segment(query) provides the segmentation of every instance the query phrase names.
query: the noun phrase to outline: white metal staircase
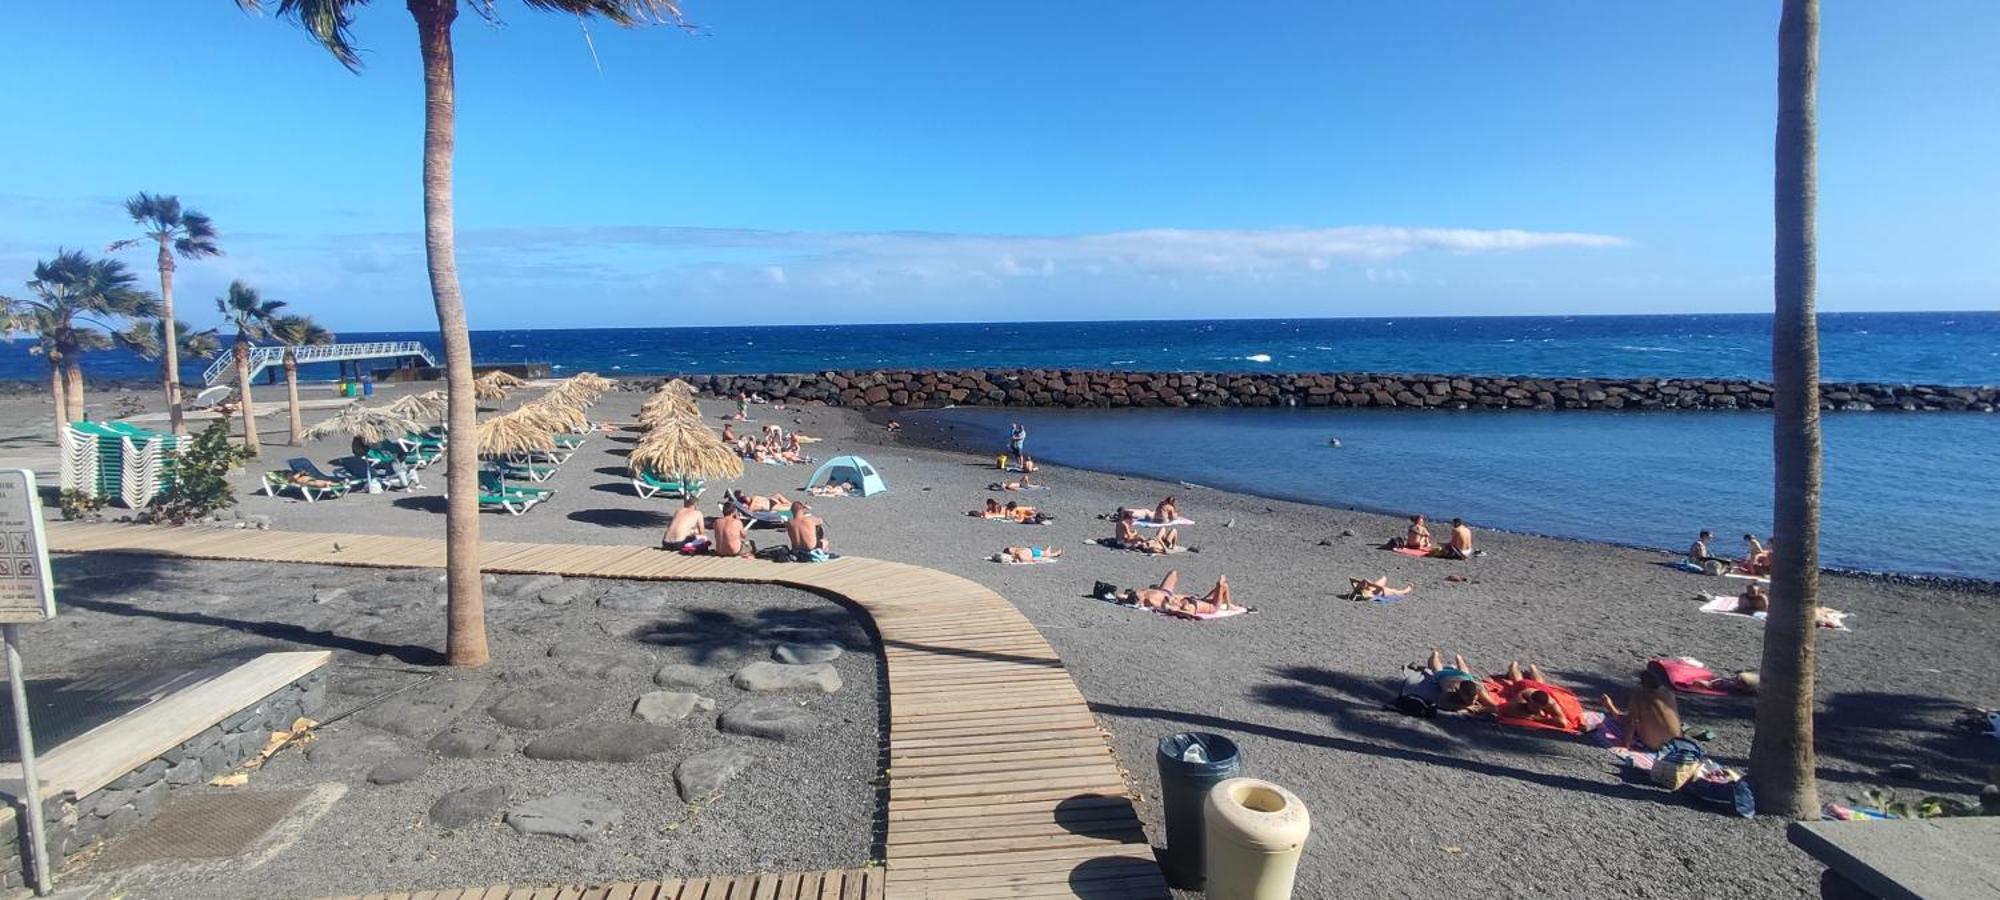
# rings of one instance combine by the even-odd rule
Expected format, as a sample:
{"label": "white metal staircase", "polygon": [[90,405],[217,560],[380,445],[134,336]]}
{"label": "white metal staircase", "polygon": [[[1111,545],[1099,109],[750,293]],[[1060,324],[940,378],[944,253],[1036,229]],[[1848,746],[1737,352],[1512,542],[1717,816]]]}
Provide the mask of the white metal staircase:
{"label": "white metal staircase", "polygon": [[[299,365],[341,362],[357,360],[414,357],[431,366],[438,365],[432,353],[420,341],[399,341],[303,346],[294,349],[294,356]],[[264,368],[282,364],[286,348],[281,344],[250,347],[248,357],[248,374],[253,381]],[[234,365],[233,348],[227,348],[203,372],[204,384],[213,385],[231,373]]]}

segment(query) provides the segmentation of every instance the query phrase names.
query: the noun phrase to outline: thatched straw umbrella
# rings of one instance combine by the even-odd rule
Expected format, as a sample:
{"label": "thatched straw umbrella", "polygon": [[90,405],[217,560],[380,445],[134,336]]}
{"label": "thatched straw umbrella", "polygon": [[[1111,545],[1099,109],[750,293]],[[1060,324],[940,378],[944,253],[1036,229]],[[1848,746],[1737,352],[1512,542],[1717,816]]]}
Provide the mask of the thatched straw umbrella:
{"label": "thatched straw umbrella", "polygon": [[669,422],[651,430],[631,452],[627,462],[634,473],[648,472],[661,477],[669,476],[684,484],[693,479],[730,478],[741,477],[743,470],[742,459],[736,451],[724,445],[714,433],[698,423]]}
{"label": "thatched straw umbrella", "polygon": [[561,405],[581,411],[586,410],[598,400],[600,393],[592,388],[572,381],[566,381],[559,384],[535,402],[547,405]]}
{"label": "thatched straw umbrella", "polygon": [[315,440],[338,434],[352,435],[370,444],[376,444],[393,437],[399,437],[422,427],[418,422],[391,409],[365,407],[358,401],[344,405],[334,416],[317,423],[302,433],[304,440]]}
{"label": "thatched straw umbrella", "polygon": [[431,390],[423,393],[403,396],[382,408],[387,411],[417,421],[442,421],[447,411],[447,394],[441,390]]}
{"label": "thatched straw umbrella", "polygon": [[500,456],[538,452],[552,452],[555,448],[552,431],[548,422],[531,411],[517,410],[504,414],[490,417],[479,424],[476,437],[479,453],[485,456]]}
{"label": "thatched straw umbrella", "polygon": [[503,370],[494,370],[478,377],[475,381],[484,381],[508,389],[526,386],[528,382]]}
{"label": "thatched straw umbrella", "polygon": [[677,418],[700,422],[700,412],[694,401],[694,389],[685,382],[675,378],[654,392],[642,404],[639,413],[639,422],[652,428],[663,421]]}
{"label": "thatched straw umbrella", "polygon": [[569,379],[601,394],[610,391],[616,387],[617,383],[611,379],[601,376],[596,373],[586,371],[578,374]]}
{"label": "thatched straw umbrella", "polygon": [[550,426],[550,432],[581,431],[589,427],[588,418],[580,408],[543,398],[523,406],[515,412],[526,414]]}
{"label": "thatched straw umbrella", "polygon": [[473,382],[475,400],[497,402],[504,400],[509,394],[509,389],[495,382],[489,381],[482,377]]}

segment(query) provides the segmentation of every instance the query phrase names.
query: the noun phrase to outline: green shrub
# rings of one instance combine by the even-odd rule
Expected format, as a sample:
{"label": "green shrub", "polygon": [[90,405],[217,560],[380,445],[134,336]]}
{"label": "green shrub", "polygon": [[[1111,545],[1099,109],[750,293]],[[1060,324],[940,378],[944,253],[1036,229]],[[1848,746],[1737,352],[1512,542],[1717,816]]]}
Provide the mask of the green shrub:
{"label": "green shrub", "polygon": [[154,499],[150,508],[155,520],[169,524],[183,524],[194,521],[235,505],[237,501],[228,474],[247,457],[244,451],[230,443],[228,420],[219,418],[192,439],[178,461],[174,486]]}
{"label": "green shrub", "polygon": [[59,496],[59,505],[64,518],[68,520],[81,520],[102,509],[108,504],[108,498],[100,497],[75,489],[62,490]]}

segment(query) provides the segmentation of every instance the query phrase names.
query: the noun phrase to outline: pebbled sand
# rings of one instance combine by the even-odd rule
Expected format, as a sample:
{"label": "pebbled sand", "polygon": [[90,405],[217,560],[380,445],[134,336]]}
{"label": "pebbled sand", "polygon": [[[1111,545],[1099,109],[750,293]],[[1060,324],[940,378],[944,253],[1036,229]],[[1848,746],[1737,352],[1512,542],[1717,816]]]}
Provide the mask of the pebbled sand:
{"label": "pebbled sand", "polygon": [[[754,406],[753,415],[827,437],[815,454],[863,453],[883,471],[892,492],[875,498],[814,500],[837,550],[939,567],[987,583],[1020,606],[1064,656],[1144,798],[1157,796],[1153,742],[1178,729],[1218,730],[1242,744],[1247,773],[1286,784],[1311,806],[1317,828],[1299,875],[1298,897],[1406,896],[1456,893],[1813,896],[1819,867],[1785,842],[1780,821],[1742,821],[1620,779],[1610,753],[1588,742],[1542,737],[1469,720],[1418,721],[1380,710],[1399,667],[1440,645],[1489,670],[1532,659],[1591,702],[1603,690],[1622,695],[1649,656],[1691,654],[1722,670],[1754,667],[1762,634],[1753,622],[1697,613],[1695,596],[1741,586],[1665,569],[1661,554],[1481,530],[1485,558],[1469,563],[1408,559],[1373,548],[1401,526],[1391,518],[1049,467],[1039,477],[1054,489],[1020,496],[1058,517],[1050,526],[1005,525],[966,517],[996,478],[991,454],[929,449],[953,435],[891,437],[856,413],[819,408],[781,412]],[[1851,633],[1820,632],[1820,783],[1824,801],[1845,802],[1871,786],[1972,798],[1987,767],[2000,762],[2000,743],[1950,730],[1958,708],[2000,703],[2000,673],[1979,656],[1996,638],[1990,593],[1828,577],[1823,602],[1853,614]],[[597,437],[548,484],[562,493],[525,517],[483,516],[486,538],[652,544],[674,501],[638,501],[624,481],[620,441]],[[275,528],[436,535],[443,529],[437,487],[312,505],[246,495],[242,512],[272,516]],[[1171,620],[1083,598],[1094,580],[1148,584],[1178,566],[1184,587],[1202,591],[1222,573],[1257,614],[1205,625]],[[1183,537],[1200,551],[1159,559],[1087,545],[1111,529],[1096,517],[1121,503],[1149,503],[1170,491],[1197,523]],[[1716,734],[1710,751],[1733,766],[1747,754],[1754,712],[1746,699],[1683,698],[1683,718]],[[1415,595],[1392,605],[1335,600],[1349,575],[1416,582]],[[982,559],[1002,547],[1030,543],[1061,546],[1068,556],[1054,566],[1003,566]],[[750,465],[742,484],[753,492],[798,488],[807,470]],[[642,395],[609,394],[595,418],[629,417]],[[1915,782],[1889,781],[1881,771],[1899,761],[1919,767]],[[343,443],[306,449],[321,464],[345,451]],[[409,640],[439,645],[442,622]],[[1140,807],[1158,841],[1158,803]],[[264,458],[274,466],[295,451],[272,446]],[[283,418],[271,417],[266,440],[282,440]]]}

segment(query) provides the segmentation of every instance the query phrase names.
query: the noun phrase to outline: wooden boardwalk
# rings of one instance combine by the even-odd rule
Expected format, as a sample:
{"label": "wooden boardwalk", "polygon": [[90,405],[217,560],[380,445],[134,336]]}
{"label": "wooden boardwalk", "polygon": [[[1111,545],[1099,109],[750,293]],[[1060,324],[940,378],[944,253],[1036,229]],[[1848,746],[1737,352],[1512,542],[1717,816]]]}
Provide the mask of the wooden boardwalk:
{"label": "wooden boardwalk", "polygon": [[[481,545],[484,572],[659,580],[699,580],[784,585],[842,597],[870,615],[880,639],[887,680],[889,710],[885,895],[889,900],[1021,897],[1162,898],[1168,894],[1109,745],[1059,657],[1027,619],[1006,599],[969,579],[913,565],[852,557],[814,565],[675,555],[647,547],[490,542]],[[48,528],[52,549],[63,552],[119,552],[194,558],[383,567],[442,567],[445,555],[442,540],[368,535],[57,523]],[[702,900],[739,900],[710,887]]]}
{"label": "wooden boardwalk", "polygon": [[848,869],[817,872],[726,876],[680,880],[611,883],[607,884],[522,887],[499,885],[438,891],[352,895],[329,900],[884,900],[884,873],[878,869]]}

